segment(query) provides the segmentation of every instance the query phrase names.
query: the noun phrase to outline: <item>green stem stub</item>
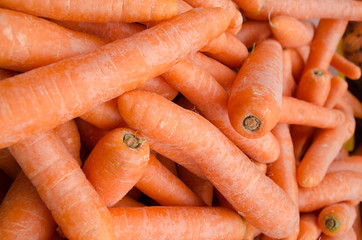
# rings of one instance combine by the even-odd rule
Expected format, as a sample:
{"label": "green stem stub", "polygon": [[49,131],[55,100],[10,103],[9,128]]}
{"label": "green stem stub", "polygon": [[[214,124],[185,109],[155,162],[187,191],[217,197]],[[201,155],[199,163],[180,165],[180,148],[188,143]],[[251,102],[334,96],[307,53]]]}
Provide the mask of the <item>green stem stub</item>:
{"label": "green stem stub", "polygon": [[123,138],[123,143],[129,147],[133,149],[136,149],[140,147],[141,143],[141,139],[136,136],[132,134],[125,134]]}
{"label": "green stem stub", "polygon": [[243,125],[246,130],[251,131],[255,131],[259,129],[261,124],[260,120],[257,117],[253,115],[250,115],[246,117],[243,121]]}

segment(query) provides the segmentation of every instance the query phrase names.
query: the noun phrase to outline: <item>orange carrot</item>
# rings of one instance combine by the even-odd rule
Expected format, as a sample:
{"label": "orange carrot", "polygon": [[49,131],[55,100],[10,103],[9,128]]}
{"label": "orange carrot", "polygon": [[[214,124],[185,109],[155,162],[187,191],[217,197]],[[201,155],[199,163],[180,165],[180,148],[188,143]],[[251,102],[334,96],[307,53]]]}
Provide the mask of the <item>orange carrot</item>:
{"label": "orange carrot", "polygon": [[362,174],[351,171],[339,171],[326,174],[324,178],[321,183],[314,187],[308,188],[299,187],[299,200],[298,198],[299,210],[302,212],[308,212],[316,210],[338,202],[350,200],[356,200],[360,201],[362,198]]}
{"label": "orange carrot", "polygon": [[292,69],[293,77],[297,80],[299,80],[303,72],[304,64],[303,58],[302,57],[297,50],[293,49],[288,49],[291,53]]}
{"label": "orange carrot", "polygon": [[178,91],[177,91],[168,84],[167,83],[162,77],[158,76],[150,80],[137,89],[138,90],[148,91],[151,92],[156,93],[172,101],[178,94]]}
{"label": "orange carrot", "polygon": [[181,166],[178,166],[178,174],[180,179],[198,196],[209,206],[212,206],[213,196],[213,186],[208,180],[200,178],[197,176],[193,174],[185,168]]}
{"label": "orange carrot", "polygon": [[142,176],[149,159],[149,148],[148,144],[141,135],[130,129],[124,128],[117,128],[105,135],[96,145],[87,159],[83,167],[83,170],[88,179],[104,202],[106,206],[110,207],[124,197],[129,190],[140,180]]}
{"label": "orange carrot", "polygon": [[75,239],[113,239],[113,226],[111,217],[108,211],[95,191],[88,182],[76,161],[68,152],[58,136],[53,131],[41,134],[35,135],[22,142],[10,147],[10,151],[22,168],[25,174],[35,187],[39,195],[51,212],[56,222],[68,238]]}
{"label": "orange carrot", "polygon": [[254,44],[257,44],[271,36],[271,31],[268,23],[264,21],[255,21],[249,20],[244,23],[243,24],[242,28],[236,35],[236,36],[247,48],[251,48]]}
{"label": "orange carrot", "polygon": [[90,150],[92,150],[98,141],[109,132],[106,130],[100,129],[85,121],[81,119],[77,118],[75,121],[78,127],[81,139],[81,142]]}
{"label": "orange carrot", "polygon": [[234,212],[225,208],[213,207],[142,207],[140,208],[114,208],[110,209],[115,225],[115,229],[116,239],[140,239],[194,239],[206,240],[237,239],[242,239],[245,229],[244,222],[241,217]]}
{"label": "orange carrot", "polygon": [[[171,172],[176,176],[178,176],[176,164],[175,162],[164,156],[155,152],[154,156],[155,155],[156,155],[158,160],[159,160],[159,162],[163,165]],[[151,151],[152,154],[152,149],[150,149]]]}
{"label": "orange carrot", "polygon": [[[282,190],[253,165],[247,157],[228,139],[214,126],[205,119],[191,111],[182,108],[156,94],[139,91],[132,91],[124,94],[118,99],[118,104],[121,115],[130,126],[141,131],[146,136],[153,138],[161,143],[168,144],[187,153],[192,158],[212,184],[220,191],[239,213],[243,215],[247,220],[266,234],[275,237],[285,237],[294,231],[298,223],[298,213],[296,207],[289,199]],[[268,191],[268,198],[264,195]],[[251,212],[250,206],[254,206]],[[141,102],[143,104],[135,104]],[[264,209],[268,206],[268,210]]]}
{"label": "orange carrot", "polygon": [[25,71],[46,65],[71,57],[94,50],[106,43],[104,41],[94,36],[69,30],[62,27],[52,22],[33,16],[19,12],[5,9],[0,9],[0,14],[5,20],[0,23],[0,49],[2,53],[0,59],[0,67],[17,71]]}
{"label": "orange carrot", "polygon": [[343,96],[343,100],[351,107],[352,107],[353,111],[353,115],[357,118],[358,118],[362,119],[362,103],[352,94],[348,91],[346,91]]}
{"label": "orange carrot", "polygon": [[266,163],[262,163],[257,161],[253,161],[253,163],[257,166],[259,170],[265,174],[267,173],[267,165]]}
{"label": "orange carrot", "polygon": [[101,2],[95,1],[87,1],[86,4],[80,0],[69,2],[62,2],[54,1],[50,2],[42,0],[37,0],[30,3],[23,0],[2,0],[0,6],[11,9],[28,13],[34,15],[54,19],[76,21],[107,22],[117,21],[130,22],[137,22],[167,19],[177,14],[177,4],[172,0],[162,0],[144,1],[140,2],[136,1],[129,1],[125,0],[121,1],[105,1]]}
{"label": "orange carrot", "polygon": [[145,205],[139,202],[138,202],[132,198],[127,196],[127,195],[125,196],[115,204],[111,207],[113,208],[128,207],[144,207]]}
{"label": "orange carrot", "polygon": [[[215,37],[227,28],[230,21],[230,15],[225,10],[214,8],[216,9],[195,9],[128,38],[116,41],[102,47],[91,53],[65,60],[4,80],[0,82],[1,110],[1,126],[8,126],[5,128],[1,127],[0,148],[4,147],[21,140],[30,135],[47,130],[84,113],[92,107],[115,97],[129,90],[139,87],[149,79],[156,76],[165,71],[179,60],[202,46],[209,40]],[[208,25],[201,30],[194,28],[195,25]],[[159,50],[161,45],[163,50]]]}
{"label": "orange carrot", "polygon": [[350,229],[351,229],[356,217],[356,213],[355,209],[353,205],[348,203],[337,203],[339,204],[334,204],[324,208],[319,214],[318,219],[318,223],[323,233],[329,236],[339,236],[345,233]]}
{"label": "orange carrot", "polygon": [[270,28],[272,32],[274,37],[278,40],[283,47],[288,47],[292,48],[299,47],[310,44],[313,38],[314,34],[314,26],[312,22],[306,21],[301,21],[291,16],[285,16],[279,15],[272,18],[269,22]]}
{"label": "orange carrot", "polygon": [[327,171],[329,174],[329,172],[333,172],[347,170],[354,171],[362,173],[362,156],[354,155],[356,156],[350,156],[344,159],[338,160],[334,160],[332,164],[329,167]]}
{"label": "orange carrot", "polygon": [[289,97],[283,97],[280,118],[279,122],[282,123],[310,126],[320,128],[334,128],[343,124],[345,120],[345,115],[341,111],[333,109],[329,109],[312,104],[295,98]]}
{"label": "orange carrot", "polygon": [[150,158],[149,162],[146,167],[142,176],[135,186],[145,194],[162,205],[167,206],[203,206],[206,204],[194,193],[178,178],[174,175],[165,167],[159,162],[153,154],[150,154]]}
{"label": "orange carrot", "polygon": [[17,74],[16,72],[8,70],[0,69],[0,80],[11,77]]}
{"label": "orange carrot", "polygon": [[357,240],[357,237],[355,231],[351,228],[349,231],[344,234],[339,236],[335,236],[333,237],[322,234],[320,239],[323,240]]}
{"label": "orange carrot", "polygon": [[254,240],[254,228],[255,230],[254,226],[246,221],[245,224],[245,233],[243,237],[243,240]]}
{"label": "orange carrot", "polygon": [[349,153],[346,147],[344,146],[346,145],[342,146],[338,154],[335,158],[334,161],[336,161],[343,160],[349,156]]}
{"label": "orange carrot", "polygon": [[297,239],[299,240],[316,239],[320,236],[321,232],[321,230],[318,225],[317,219],[317,215],[314,213],[302,213],[300,219],[300,229],[299,234]]}
{"label": "orange carrot", "polygon": [[256,46],[255,50],[251,54],[243,65],[238,74],[232,87],[228,105],[228,111],[231,124],[237,132],[246,137],[251,138],[260,138],[270,131],[277,123],[279,119],[281,108],[283,69],[283,61],[282,49],[279,43],[274,40],[265,40]]}
{"label": "orange carrot", "polygon": [[20,168],[16,161],[7,148],[2,148],[4,149],[0,149],[0,169],[13,179],[15,179],[15,178],[20,170]]}
{"label": "orange carrot", "polygon": [[340,72],[350,79],[358,80],[361,76],[361,68],[341,55],[337,53],[335,53],[332,58],[331,62],[331,66],[332,66],[338,70]]}
{"label": "orange carrot", "polygon": [[40,198],[36,190],[24,174],[24,173],[20,171],[0,206],[0,238],[5,240],[10,239],[14,240],[27,239],[45,240],[50,239],[54,232],[56,227],[56,225],[50,212]]}
{"label": "orange carrot", "polygon": [[294,95],[295,90],[297,86],[292,74],[292,51],[289,49],[285,49],[287,50],[283,50],[283,91],[282,95],[285,96],[290,96]]}
{"label": "orange carrot", "polygon": [[162,75],[171,86],[179,91],[189,100],[195,105],[202,115],[217,127],[244,152],[252,159],[262,162],[271,162],[276,160],[279,154],[279,146],[275,138],[270,133],[259,139],[249,139],[240,135],[231,125],[228,116],[227,108],[228,98],[227,92],[218,84],[214,78],[197,66],[188,60],[184,60],[174,66]]}
{"label": "orange carrot", "polygon": [[333,108],[342,97],[347,90],[348,86],[347,82],[345,80],[338,76],[335,76],[331,78],[331,85],[329,94],[324,104],[325,107],[328,108]]}
{"label": "orange carrot", "polygon": [[142,194],[142,192],[135,187],[133,187],[127,194],[126,196],[128,196],[134,199],[139,200]]}
{"label": "orange carrot", "polygon": [[362,228],[361,217],[361,213],[360,209],[359,204],[355,206],[356,215],[357,215],[356,219],[353,225],[353,228],[356,234],[357,238],[357,240],[361,240],[362,238]]}

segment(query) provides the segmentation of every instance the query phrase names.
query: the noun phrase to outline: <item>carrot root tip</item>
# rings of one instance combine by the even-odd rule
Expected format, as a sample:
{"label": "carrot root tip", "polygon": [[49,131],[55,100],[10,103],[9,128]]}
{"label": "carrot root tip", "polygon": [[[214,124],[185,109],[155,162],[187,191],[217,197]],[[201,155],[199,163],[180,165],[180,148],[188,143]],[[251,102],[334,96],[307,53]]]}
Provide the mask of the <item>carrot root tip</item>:
{"label": "carrot root tip", "polygon": [[243,120],[243,124],[244,128],[248,130],[249,131],[255,131],[259,129],[261,124],[260,120],[255,116],[254,115],[250,115],[248,116]]}
{"label": "carrot root tip", "polygon": [[136,136],[132,134],[125,134],[123,138],[123,143],[129,147],[133,149],[135,149],[139,148],[142,142],[142,140]]}

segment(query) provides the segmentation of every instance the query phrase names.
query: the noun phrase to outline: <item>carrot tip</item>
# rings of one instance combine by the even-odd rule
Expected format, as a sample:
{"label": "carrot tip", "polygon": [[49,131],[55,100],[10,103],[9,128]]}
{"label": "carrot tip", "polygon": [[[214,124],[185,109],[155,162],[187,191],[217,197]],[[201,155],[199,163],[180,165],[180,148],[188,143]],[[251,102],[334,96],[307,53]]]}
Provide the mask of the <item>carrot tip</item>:
{"label": "carrot tip", "polygon": [[123,143],[129,147],[133,149],[135,149],[139,148],[142,142],[141,139],[132,134],[125,134],[123,138]]}
{"label": "carrot tip", "polygon": [[332,217],[329,216],[325,218],[324,222],[324,226],[329,230],[336,230],[338,227],[338,221],[337,221]]}
{"label": "carrot tip", "polygon": [[248,116],[244,119],[243,124],[244,128],[250,131],[255,131],[259,129],[261,124],[260,120],[255,116],[254,115],[250,115]]}

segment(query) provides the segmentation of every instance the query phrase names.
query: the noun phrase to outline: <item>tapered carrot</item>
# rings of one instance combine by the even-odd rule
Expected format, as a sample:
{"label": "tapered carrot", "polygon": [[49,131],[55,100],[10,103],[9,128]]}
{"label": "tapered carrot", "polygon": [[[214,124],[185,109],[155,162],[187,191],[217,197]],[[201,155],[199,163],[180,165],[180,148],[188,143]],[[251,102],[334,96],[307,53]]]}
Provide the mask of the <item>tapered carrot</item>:
{"label": "tapered carrot", "polygon": [[255,50],[252,52],[240,70],[236,78],[232,88],[228,104],[228,111],[231,124],[237,132],[246,137],[251,138],[259,138],[263,136],[271,130],[276,125],[279,120],[281,108],[283,69],[283,58],[282,49],[279,43],[274,40],[265,40],[256,46]]}
{"label": "tapered carrot", "polygon": [[247,48],[251,48],[253,45],[258,43],[266,39],[271,36],[271,31],[269,26],[267,22],[265,21],[255,21],[249,20],[244,23],[243,24],[242,28],[236,35],[236,36]]}
{"label": "tapered carrot", "polygon": [[350,156],[344,159],[338,160],[334,160],[332,164],[329,167],[327,171],[329,174],[329,172],[333,172],[347,170],[354,171],[362,173],[362,156],[354,155],[356,156]]}
{"label": "tapered carrot", "polygon": [[304,63],[303,59],[297,50],[293,49],[288,49],[291,53],[292,69],[293,77],[297,80],[299,81],[299,79],[303,73]]}
{"label": "tapered carrot", "polygon": [[[238,212],[244,216],[247,220],[266,234],[275,237],[285,237],[294,231],[298,222],[298,214],[295,206],[280,188],[255,167],[243,153],[214,126],[205,119],[191,111],[182,108],[156,94],[139,91],[132,91],[124,94],[118,99],[118,104],[121,115],[130,126],[141,131],[144,135],[188,153],[213,185],[222,193]],[[268,191],[268,197],[262,196]],[[253,211],[250,211],[250,206],[253,206]],[[144,104],[135,104],[141,101]],[[264,208],[268,206],[268,211]]]}
{"label": "tapered carrot", "polygon": [[324,104],[325,107],[328,108],[333,108],[342,97],[347,90],[348,86],[347,82],[345,80],[338,76],[335,76],[331,78],[331,86],[329,94]]}
{"label": "tapered carrot", "polygon": [[320,128],[334,128],[343,124],[345,120],[345,115],[341,111],[333,109],[329,109],[312,104],[305,101],[299,100],[295,98],[289,97],[283,97],[282,105],[279,123],[284,123],[309,126]]}
{"label": "tapered carrot", "polygon": [[361,76],[361,68],[341,55],[337,53],[335,53],[332,58],[331,62],[331,66],[332,66],[342,73],[347,77],[350,79],[358,80]]}
{"label": "tapered carrot", "polygon": [[300,219],[300,229],[299,234],[297,239],[299,240],[316,239],[320,236],[321,232],[321,230],[318,225],[317,219],[317,215],[314,213],[302,213]]}
{"label": "tapered carrot", "polygon": [[104,202],[106,206],[110,207],[124,197],[129,190],[139,181],[143,174],[149,159],[149,148],[148,143],[144,140],[143,136],[130,129],[124,128],[117,128],[110,132],[99,141],[96,145],[87,159],[83,167],[83,170],[88,179]]}
{"label": "tapered carrot", "polygon": [[162,155],[155,152],[154,154],[162,165],[164,166],[171,172],[176,176],[178,176],[176,163],[168,158]]}
{"label": "tapered carrot", "polygon": [[[61,61],[8,79],[0,82],[1,110],[0,126],[7,126],[6,128],[1,127],[1,132],[0,147],[5,147],[35,133],[47,130],[84,113],[92,107],[115,97],[126,91],[139,87],[149,79],[158,75],[165,71],[177,61],[201,47],[209,40],[216,37],[226,28],[230,21],[230,16],[224,9],[195,9],[174,18],[168,21],[123,40],[115,41],[88,54]],[[206,24],[202,31],[194,25],[201,25]],[[158,58],[154,58],[156,50]]]}
{"label": "tapered carrot", "polygon": [[275,138],[270,133],[259,139],[249,139],[244,137],[234,130],[230,123],[227,110],[228,96],[227,92],[218,84],[214,78],[197,66],[188,60],[184,60],[174,66],[168,71],[162,75],[171,86],[179,91],[189,100],[195,105],[202,115],[217,127],[244,152],[252,159],[262,162],[271,162],[276,160],[279,154],[279,146]]}
{"label": "tapered carrot", "polygon": [[297,86],[292,73],[292,51],[289,49],[285,49],[287,50],[283,50],[283,90],[282,95],[285,96],[293,96]]}
{"label": "tapered carrot", "polygon": [[138,182],[137,181],[136,187],[148,196],[162,205],[167,206],[202,206],[206,204],[194,193],[178,178],[174,175],[165,167],[159,162],[153,154],[150,154],[150,160],[146,167],[142,176]]}
{"label": "tapered carrot", "polygon": [[305,21],[303,22],[291,16],[285,16],[279,15],[272,18],[269,22],[270,28],[272,32],[274,37],[278,40],[283,47],[288,47],[293,48],[302,46],[310,44],[313,38],[314,34],[314,26],[311,22]]}
{"label": "tapered carrot", "polygon": [[11,77],[17,74],[16,72],[8,70],[0,69],[0,80],[10,77]]}
{"label": "tapered carrot", "polygon": [[[362,198],[362,174],[351,171],[339,171],[326,174],[324,178],[321,183],[314,187],[308,188],[299,187],[299,200],[298,198],[299,210],[302,212],[308,212],[316,210],[327,206],[337,202],[352,200],[356,200],[360,201]],[[333,188],[333,191],[329,190]]]}
{"label": "tapered carrot", "polygon": [[209,240],[212,239],[242,239],[245,230],[242,218],[232,211],[224,208],[214,207],[146,207],[142,208],[114,208],[110,209],[115,225],[115,229],[116,239],[178,239],[201,239]]}
{"label": "tapered carrot", "polygon": [[40,198],[36,190],[24,174],[23,172],[20,172],[16,178],[0,206],[0,238],[4,240],[32,239],[41,240],[47,240],[53,235],[56,225],[50,212]]}
{"label": "tapered carrot", "polygon": [[67,2],[51,1],[37,0],[30,3],[23,0],[1,0],[0,6],[11,9],[28,13],[34,15],[54,19],[76,21],[105,22],[119,21],[128,22],[138,22],[154,20],[161,20],[170,18],[177,14],[177,5],[175,1],[171,0],[162,0],[144,1],[138,2],[126,0],[118,1],[109,0],[109,1],[100,2],[92,0],[85,3],[79,0],[75,1]]}
{"label": "tapered carrot", "polygon": [[352,107],[353,111],[353,115],[357,118],[358,118],[362,119],[362,103],[352,94],[348,91],[346,91],[343,96],[343,100],[351,107]]}
{"label": "tapered carrot", "polygon": [[110,215],[108,211],[95,191],[88,182],[76,161],[68,152],[58,136],[52,132],[47,132],[30,137],[25,141],[9,147],[11,152],[23,170],[25,174],[36,188],[39,195],[51,212],[53,217],[64,233],[68,238],[75,239],[114,239],[113,225]]}
{"label": "tapered carrot", "polygon": [[213,196],[213,186],[208,180],[200,178],[197,176],[193,174],[185,168],[181,166],[178,166],[177,171],[178,169],[178,175],[181,180],[198,196],[202,199],[204,203],[209,206],[212,206]]}
{"label": "tapered carrot", "polygon": [[351,227],[351,229],[342,235],[338,236],[330,236],[323,234],[322,234],[320,239],[323,240],[357,240],[357,237],[355,232]]}
{"label": "tapered carrot", "polygon": [[234,35],[238,32],[240,31],[243,21],[242,15],[241,15],[240,11],[238,11],[231,0],[221,0],[223,1],[215,0],[209,0],[205,1],[199,0],[184,0],[194,8],[201,7],[220,7],[226,9],[232,13],[233,17],[227,31]]}
{"label": "tapered carrot", "polygon": [[310,0],[306,1],[292,0],[267,0],[269,1],[261,0],[253,1],[249,0],[245,1],[241,0],[237,0],[238,5],[244,10],[250,13],[245,15],[254,19],[261,19],[266,20],[268,19],[268,15],[272,17],[282,15],[287,15],[292,16],[298,19],[308,19],[319,18],[324,19],[326,18],[343,19],[355,21],[362,21],[362,4],[358,1],[349,1],[347,2],[343,0]]}
{"label": "tapered carrot", "polygon": [[20,168],[16,161],[7,148],[2,148],[4,149],[0,149],[0,169],[13,179],[15,179],[15,178],[20,170]]}
{"label": "tapered carrot", "polygon": [[354,221],[356,217],[356,213],[355,209],[353,205],[348,203],[337,203],[339,204],[334,204],[324,208],[319,214],[318,219],[318,223],[323,233],[329,236],[339,236],[347,232],[351,228]]}
{"label": "tapered carrot", "polygon": [[[104,41],[94,36],[83,33],[78,33],[64,28],[52,22],[33,16],[23,13],[0,8],[0,14],[5,20],[0,23],[0,49],[2,53],[0,57],[0,67],[17,71],[25,71],[49,64],[67,58],[91,51],[105,44]],[[38,39],[42,39],[41,43]]]}
{"label": "tapered carrot", "polygon": [[127,195],[125,196],[115,204],[111,207],[113,208],[128,207],[144,207],[145,205],[137,201],[130,197],[127,196]]}

